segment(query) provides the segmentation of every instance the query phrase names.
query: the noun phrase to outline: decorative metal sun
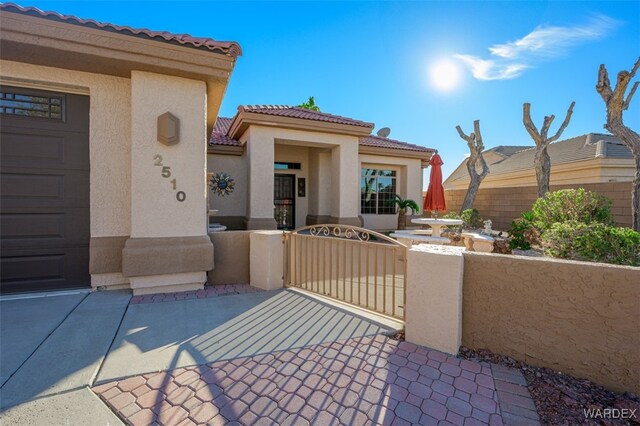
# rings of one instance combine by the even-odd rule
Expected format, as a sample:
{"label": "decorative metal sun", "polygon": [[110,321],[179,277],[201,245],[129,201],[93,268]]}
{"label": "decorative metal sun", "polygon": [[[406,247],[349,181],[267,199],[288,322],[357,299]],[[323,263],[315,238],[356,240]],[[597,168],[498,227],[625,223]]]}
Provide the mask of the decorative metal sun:
{"label": "decorative metal sun", "polygon": [[209,181],[211,190],[215,192],[218,196],[222,196],[229,195],[234,191],[235,183],[234,179],[230,175],[226,173],[222,172],[223,173],[216,173],[211,176],[210,183]]}

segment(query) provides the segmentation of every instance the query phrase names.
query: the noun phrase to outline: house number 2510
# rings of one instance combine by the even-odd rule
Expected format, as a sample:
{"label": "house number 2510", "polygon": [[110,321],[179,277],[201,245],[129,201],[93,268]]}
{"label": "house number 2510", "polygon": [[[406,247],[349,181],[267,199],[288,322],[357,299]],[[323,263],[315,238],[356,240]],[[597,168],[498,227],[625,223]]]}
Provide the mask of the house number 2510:
{"label": "house number 2510", "polygon": [[[163,178],[167,178],[171,177],[171,170],[170,166],[163,165],[163,157],[157,153],[153,158],[154,160],[154,165],[162,168],[161,170],[161,174]],[[177,191],[177,179],[175,178],[170,181],[172,185],[173,190],[176,190],[176,199],[180,202],[185,201],[186,197],[186,193],[183,191]]]}

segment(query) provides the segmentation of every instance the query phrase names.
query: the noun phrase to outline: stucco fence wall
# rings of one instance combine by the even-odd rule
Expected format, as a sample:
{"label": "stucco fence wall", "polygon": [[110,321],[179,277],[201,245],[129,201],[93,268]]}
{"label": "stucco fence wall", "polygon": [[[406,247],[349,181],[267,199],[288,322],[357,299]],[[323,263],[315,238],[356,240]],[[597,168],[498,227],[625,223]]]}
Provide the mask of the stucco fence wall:
{"label": "stucco fence wall", "polygon": [[[476,197],[474,205],[483,219],[490,219],[493,223],[493,229],[507,231],[510,227],[511,221],[519,217],[522,212],[529,211],[537,197],[537,189],[534,185],[524,187],[490,188],[480,188]],[[618,226],[631,226],[631,182],[616,182],[614,183],[599,183],[575,185],[551,185],[551,191],[568,188],[577,188],[581,187],[612,199],[612,213]],[[448,211],[459,212],[467,190],[446,190],[445,195]]]}
{"label": "stucco fence wall", "polygon": [[250,283],[250,234],[254,231],[226,231],[208,233],[214,247],[214,270],[207,272],[207,283],[216,285]]}
{"label": "stucco fence wall", "polygon": [[538,366],[546,367],[582,378],[586,378],[614,390],[640,392],[640,268],[626,267],[602,264],[465,252],[464,257],[462,328],[462,345],[476,349],[482,348]]}

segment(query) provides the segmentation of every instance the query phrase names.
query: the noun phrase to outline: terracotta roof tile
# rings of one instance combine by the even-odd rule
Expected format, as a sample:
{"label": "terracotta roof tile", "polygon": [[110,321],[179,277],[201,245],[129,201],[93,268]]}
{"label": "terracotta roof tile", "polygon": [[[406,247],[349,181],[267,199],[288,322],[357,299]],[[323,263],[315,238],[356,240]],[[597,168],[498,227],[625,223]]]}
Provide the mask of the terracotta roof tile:
{"label": "terracotta roof tile", "polygon": [[188,34],[177,34],[161,31],[154,31],[147,29],[134,28],[126,26],[120,26],[108,23],[104,23],[89,19],[84,19],[69,15],[63,15],[53,11],[43,11],[34,7],[24,7],[11,3],[1,3],[0,10],[53,20],[55,21],[97,29],[169,43],[176,44],[192,48],[207,50],[235,58],[242,54],[239,44],[235,42],[217,41],[211,38],[199,37],[195,37]]}
{"label": "terracotta roof tile", "polygon": [[359,140],[360,145],[367,146],[411,151],[420,152],[435,152],[435,150],[430,148],[396,140],[372,135],[365,137],[361,137]]}
{"label": "terracotta roof tile", "polygon": [[[418,152],[434,152],[433,149],[396,140],[371,135],[373,136],[363,137],[359,139],[359,145],[393,149],[395,149]],[[227,135],[230,126],[233,120],[232,118],[222,117],[218,117],[214,126],[211,137],[209,141],[209,145],[217,145],[240,146],[240,143]]]}
{"label": "terracotta roof tile", "polygon": [[253,113],[304,119],[318,121],[364,127],[373,129],[374,124],[341,116],[320,112],[310,110],[298,107],[293,107],[285,105],[247,105],[238,107],[239,112],[243,111]]}
{"label": "terracotta roof tile", "polygon": [[219,145],[236,146],[240,146],[240,143],[227,135],[230,125],[232,121],[232,118],[218,117],[216,121],[209,141],[209,145]]}

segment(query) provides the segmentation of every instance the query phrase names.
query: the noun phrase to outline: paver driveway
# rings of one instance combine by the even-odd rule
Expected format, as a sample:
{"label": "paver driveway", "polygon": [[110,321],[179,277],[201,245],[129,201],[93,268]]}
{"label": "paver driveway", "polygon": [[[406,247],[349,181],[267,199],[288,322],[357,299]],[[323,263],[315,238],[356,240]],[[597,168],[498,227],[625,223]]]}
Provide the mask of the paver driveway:
{"label": "paver driveway", "polygon": [[[171,371],[137,376],[96,386],[93,390],[126,421],[134,425],[162,424],[166,425],[219,424],[270,425],[314,425],[419,424],[429,425],[444,424],[470,425],[479,424],[536,424],[537,416],[521,376],[502,370],[498,371],[501,380],[493,379],[496,374],[489,364],[461,360],[443,353],[379,335],[351,339],[269,354],[211,363],[195,367],[179,368]],[[499,395],[496,386],[506,392],[501,397],[504,407],[500,406]]]}

